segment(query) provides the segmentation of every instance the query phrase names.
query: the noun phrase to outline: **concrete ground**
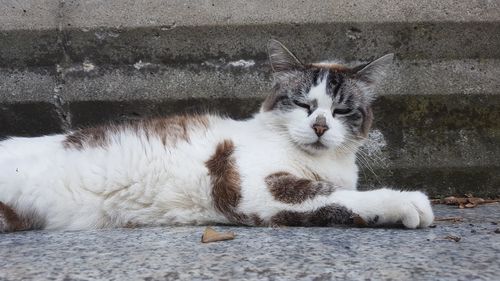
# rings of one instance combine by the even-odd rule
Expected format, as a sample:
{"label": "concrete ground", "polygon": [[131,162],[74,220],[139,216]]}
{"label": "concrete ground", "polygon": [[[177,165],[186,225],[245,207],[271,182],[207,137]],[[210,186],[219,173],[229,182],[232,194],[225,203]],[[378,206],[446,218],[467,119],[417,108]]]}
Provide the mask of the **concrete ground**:
{"label": "concrete ground", "polygon": [[[68,232],[44,231],[17,233],[0,235],[0,280],[237,280],[328,280],[332,279],[365,280],[499,280],[500,254],[500,203],[462,210],[455,207],[435,205],[436,217],[463,217],[462,222],[438,221],[433,228],[419,230],[352,228],[278,228],[215,227],[220,231],[233,230],[237,235],[235,240],[206,244],[199,243],[204,227],[166,227]],[[460,237],[458,242],[445,237],[450,236]]]}

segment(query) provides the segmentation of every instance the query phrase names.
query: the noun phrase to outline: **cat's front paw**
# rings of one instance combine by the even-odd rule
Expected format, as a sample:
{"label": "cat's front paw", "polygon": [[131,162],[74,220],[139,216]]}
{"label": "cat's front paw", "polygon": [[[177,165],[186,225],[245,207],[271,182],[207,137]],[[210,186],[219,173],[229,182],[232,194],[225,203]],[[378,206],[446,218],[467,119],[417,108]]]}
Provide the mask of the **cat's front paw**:
{"label": "cat's front paw", "polygon": [[404,226],[411,229],[428,227],[434,220],[434,216],[430,201],[424,193],[420,192],[405,192],[405,199],[401,202],[403,203],[401,212],[401,220]]}

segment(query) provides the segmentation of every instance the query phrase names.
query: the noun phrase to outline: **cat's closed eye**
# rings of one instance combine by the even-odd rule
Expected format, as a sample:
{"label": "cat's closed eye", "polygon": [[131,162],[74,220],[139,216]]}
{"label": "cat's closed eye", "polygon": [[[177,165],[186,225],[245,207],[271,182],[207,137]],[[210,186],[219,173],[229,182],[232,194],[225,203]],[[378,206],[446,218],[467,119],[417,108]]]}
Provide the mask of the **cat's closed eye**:
{"label": "cat's closed eye", "polygon": [[293,100],[293,103],[298,106],[303,108],[307,109],[307,110],[309,114],[311,113],[311,109],[310,105],[309,105],[305,103],[303,103],[297,100]]}
{"label": "cat's closed eye", "polygon": [[338,115],[346,115],[350,114],[353,110],[349,108],[335,108],[333,112],[333,116]]}

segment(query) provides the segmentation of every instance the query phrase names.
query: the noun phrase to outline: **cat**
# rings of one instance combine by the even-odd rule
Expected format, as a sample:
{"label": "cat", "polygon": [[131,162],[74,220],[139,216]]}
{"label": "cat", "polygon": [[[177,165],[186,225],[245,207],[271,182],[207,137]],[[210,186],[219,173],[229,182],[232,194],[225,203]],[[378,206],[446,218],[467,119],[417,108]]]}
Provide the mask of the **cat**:
{"label": "cat", "polygon": [[357,191],[358,168],[356,164],[356,151],[367,137],[373,118],[371,104],[375,97],[375,88],[391,65],[394,55],[388,54],[369,63],[350,68],[341,64],[330,62],[304,64],[280,42],[273,39],[268,44],[269,59],[274,79],[272,92],[263,102],[259,112],[249,119],[239,121],[217,115],[183,115],[75,130],[62,134],[28,138],[12,137],[0,142],[0,232],[39,229],[75,230],[114,227],[135,227],[140,226],[228,224],[255,226],[326,226],[343,225],[366,226],[403,226],[407,228],[421,228],[429,226],[434,218],[429,199],[424,193],[416,191],[401,191],[385,188],[367,191]]}

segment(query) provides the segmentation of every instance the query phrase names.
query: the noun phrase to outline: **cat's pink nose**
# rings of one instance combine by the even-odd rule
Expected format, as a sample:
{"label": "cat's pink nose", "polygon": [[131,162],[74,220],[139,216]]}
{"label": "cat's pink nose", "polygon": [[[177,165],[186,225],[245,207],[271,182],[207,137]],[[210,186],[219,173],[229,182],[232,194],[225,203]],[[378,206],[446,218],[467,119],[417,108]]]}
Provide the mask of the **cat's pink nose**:
{"label": "cat's pink nose", "polygon": [[319,124],[314,124],[312,127],[318,137],[320,137],[330,128],[327,125]]}

